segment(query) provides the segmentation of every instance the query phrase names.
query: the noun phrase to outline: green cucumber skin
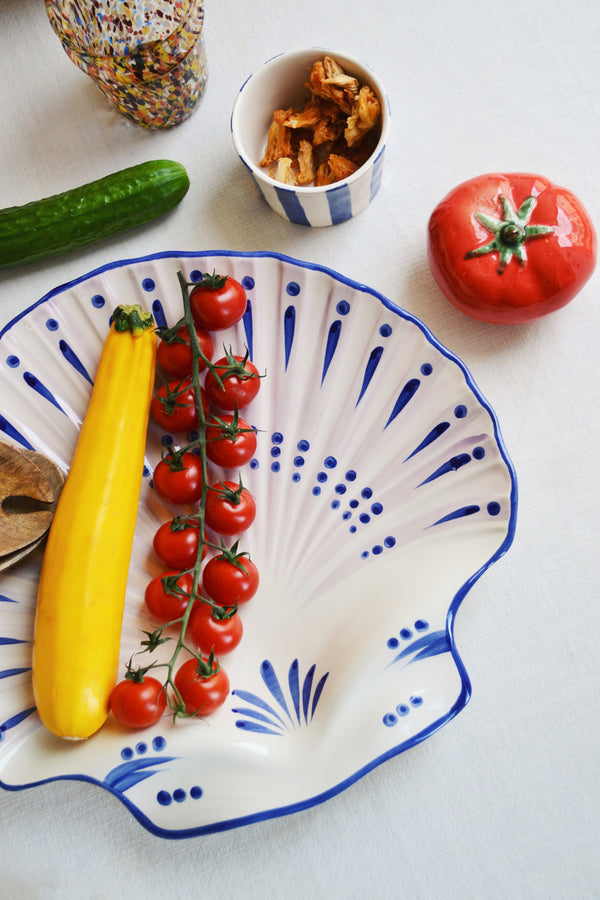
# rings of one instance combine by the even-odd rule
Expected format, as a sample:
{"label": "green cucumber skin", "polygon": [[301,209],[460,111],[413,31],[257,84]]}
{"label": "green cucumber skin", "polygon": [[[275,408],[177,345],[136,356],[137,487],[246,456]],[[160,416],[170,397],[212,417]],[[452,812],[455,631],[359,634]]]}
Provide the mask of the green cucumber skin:
{"label": "green cucumber skin", "polygon": [[118,171],[74,189],[20,206],[0,209],[0,269],[37,260],[51,258],[145,223],[170,210],[182,200],[191,185],[184,165],[168,160],[153,160]]}

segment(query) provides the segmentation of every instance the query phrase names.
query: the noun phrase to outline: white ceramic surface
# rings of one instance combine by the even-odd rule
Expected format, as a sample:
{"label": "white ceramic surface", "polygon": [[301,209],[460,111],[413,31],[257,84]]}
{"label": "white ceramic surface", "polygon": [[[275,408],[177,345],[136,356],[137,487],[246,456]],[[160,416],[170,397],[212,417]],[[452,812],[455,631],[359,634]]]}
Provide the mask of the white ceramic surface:
{"label": "white ceramic surface", "polygon": [[[243,84],[234,104],[231,120],[232,138],[240,159],[250,171],[260,194],[276,213],[294,223],[310,226],[326,226],[343,222],[362,212],[373,199],[380,187],[390,124],[389,102],[383,86],[375,72],[354,57],[330,49],[310,48],[286,52],[271,58]],[[265,151],[268,129],[276,109],[302,106],[310,94],[305,85],[312,63],[328,54],[337,60],[347,73],[358,78],[360,83],[370,85],[380,100],[382,112],[381,133],[377,146],[368,161],[350,177],[327,187],[298,187],[283,184],[270,177],[267,170],[259,165]]]}
{"label": "white ceramic surface", "polygon": [[[164,254],[112,264],[54,290],[5,328],[0,337],[1,429],[6,440],[46,453],[66,471],[86,408],[110,314],[116,304],[140,302],[170,324],[180,316],[179,268],[191,280],[214,270],[240,279],[250,300],[245,320],[220,337],[235,348],[247,346],[264,379],[247,417],[260,430],[257,456],[243,474],[258,503],[257,521],[241,540],[261,571],[260,593],[242,609],[245,631],[241,646],[224,661],[233,688],[227,703],[211,718],[173,723],[168,717],[144,733],[127,732],[111,719],[95,737],[74,745],[54,737],[40,725],[34,708],[29,670],[39,552],[0,577],[0,785],[15,790],[57,778],[86,779],[112,791],[152,833],[179,838],[231,827],[314,805],[348,786],[378,764],[425,739],[461,710],[470,696],[470,683],[454,642],[453,619],[468,589],[512,543],[517,505],[516,479],[493,413],[462,363],[436,341],[424,325],[373,291],[321,267],[272,254],[214,253]],[[150,474],[160,454],[162,433],[151,427],[120,651],[123,665],[139,644],[141,629],[150,625],[142,607],[145,584],[159,570],[150,550],[155,528],[173,515],[152,489]]]}

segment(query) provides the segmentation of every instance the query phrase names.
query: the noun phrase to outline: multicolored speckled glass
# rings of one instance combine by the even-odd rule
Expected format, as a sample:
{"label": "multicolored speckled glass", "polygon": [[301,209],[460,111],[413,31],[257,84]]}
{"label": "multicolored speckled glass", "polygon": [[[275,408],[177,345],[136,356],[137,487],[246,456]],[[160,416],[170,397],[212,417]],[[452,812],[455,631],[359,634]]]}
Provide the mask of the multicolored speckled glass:
{"label": "multicolored speckled glass", "polygon": [[149,128],[167,128],[181,123],[192,114],[205,90],[207,70],[202,32],[204,16],[203,0],[80,0],[44,0],[49,20],[70,59],[93,79],[99,88],[120,113],[137,124]]}

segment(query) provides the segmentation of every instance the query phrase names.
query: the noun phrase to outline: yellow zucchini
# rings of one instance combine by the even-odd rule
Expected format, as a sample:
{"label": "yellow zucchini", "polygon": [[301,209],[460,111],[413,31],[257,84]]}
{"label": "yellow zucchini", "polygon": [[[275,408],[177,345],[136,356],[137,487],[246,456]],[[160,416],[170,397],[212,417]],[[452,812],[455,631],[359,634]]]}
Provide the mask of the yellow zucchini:
{"label": "yellow zucchini", "polygon": [[108,715],[110,695],[117,676],[124,602],[143,471],[147,427],[154,381],[157,340],[152,315],[135,306],[117,306],[110,331],[104,343],[89,404],[70,468],[52,522],[44,555],[38,591],[33,650],[33,689],[38,712],[46,727],[61,738],[86,739],[100,728]]}

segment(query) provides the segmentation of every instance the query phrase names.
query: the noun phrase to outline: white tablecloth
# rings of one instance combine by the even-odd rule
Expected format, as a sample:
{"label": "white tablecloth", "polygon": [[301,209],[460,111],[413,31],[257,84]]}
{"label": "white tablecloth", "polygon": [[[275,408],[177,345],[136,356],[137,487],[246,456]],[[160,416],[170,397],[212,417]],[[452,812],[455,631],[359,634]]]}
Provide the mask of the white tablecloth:
{"label": "white tablecloth", "polygon": [[[7,206],[38,199],[147,158],[175,158],[187,167],[193,186],[181,207],[166,219],[52,262],[5,271],[0,276],[0,326],[51,289],[108,261],[166,250],[272,250],[328,266],[371,286],[423,319],[439,339],[464,360],[496,412],[520,482],[520,510],[514,547],[472,588],[459,611],[455,639],[473,684],[473,698],[457,718],[424,743],[386,763],[326,804],[228,832],[172,842],[148,834],[113,796],[89,784],[63,781],[20,792],[0,792],[0,896],[35,898],[273,897],[586,898],[600,897],[599,742],[600,555],[598,549],[600,497],[597,452],[600,436],[598,357],[600,271],[568,308],[528,326],[507,328],[476,323],[445,302],[429,273],[425,253],[425,230],[430,211],[449,189],[470,176],[493,170],[538,172],[576,192],[600,226],[600,8],[595,0],[534,0],[521,4],[443,0],[326,3],[314,1],[207,2],[205,34],[210,70],[207,94],[192,118],[178,129],[158,134],[139,129],[117,116],[62,51],[39,0],[0,0],[0,205]],[[387,87],[392,110],[392,129],[382,189],[369,209],[348,224],[314,231],[287,224],[262,204],[230,141],[229,116],[238,87],[257,66],[282,49],[318,44],[349,52],[375,67]]]}

